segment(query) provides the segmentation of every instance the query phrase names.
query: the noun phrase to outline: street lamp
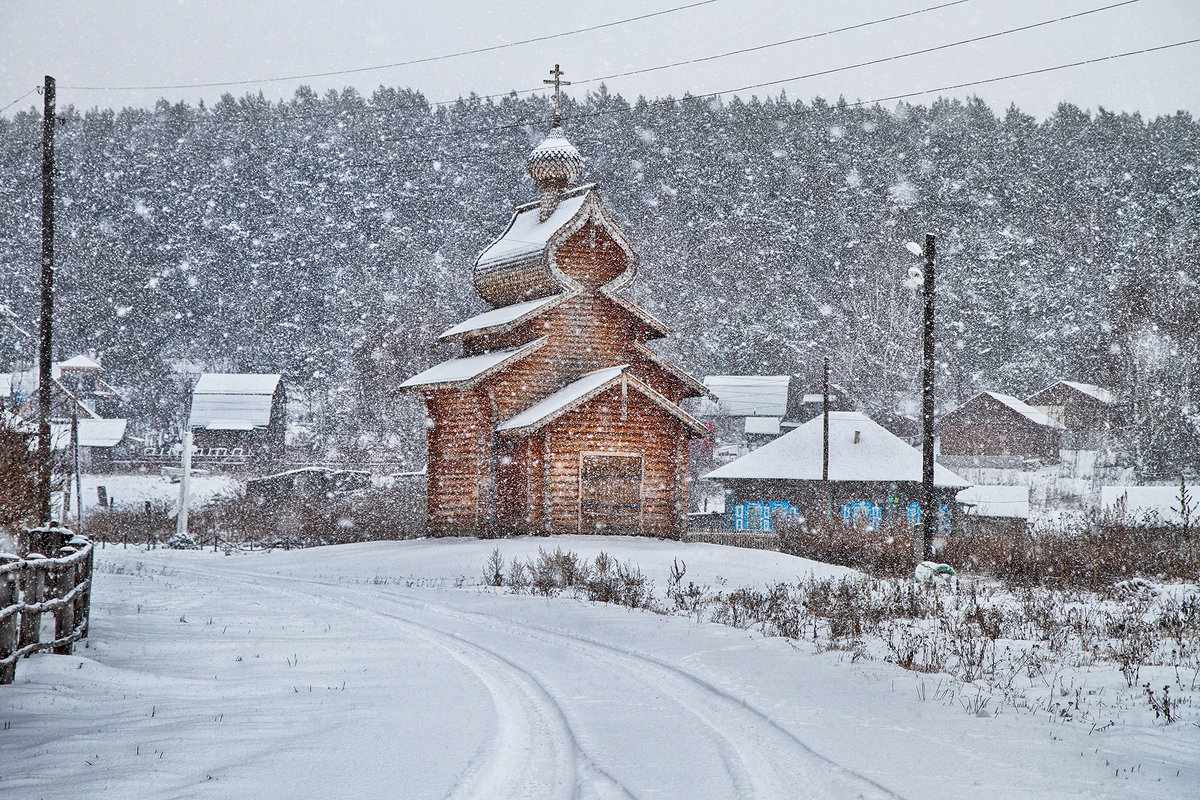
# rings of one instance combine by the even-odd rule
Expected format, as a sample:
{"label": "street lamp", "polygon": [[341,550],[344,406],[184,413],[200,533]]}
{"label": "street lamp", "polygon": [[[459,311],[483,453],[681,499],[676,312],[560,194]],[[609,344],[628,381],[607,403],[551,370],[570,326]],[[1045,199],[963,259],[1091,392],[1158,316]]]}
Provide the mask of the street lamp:
{"label": "street lamp", "polygon": [[932,535],[937,525],[937,512],[934,496],[934,307],[935,285],[934,280],[935,236],[927,232],[923,248],[915,242],[905,244],[910,253],[924,258],[924,269],[910,267],[907,284],[914,289],[921,288],[923,303],[922,354],[921,380],[922,384],[922,477],[920,497],[920,520],[914,542],[914,555],[918,562],[932,559]]}

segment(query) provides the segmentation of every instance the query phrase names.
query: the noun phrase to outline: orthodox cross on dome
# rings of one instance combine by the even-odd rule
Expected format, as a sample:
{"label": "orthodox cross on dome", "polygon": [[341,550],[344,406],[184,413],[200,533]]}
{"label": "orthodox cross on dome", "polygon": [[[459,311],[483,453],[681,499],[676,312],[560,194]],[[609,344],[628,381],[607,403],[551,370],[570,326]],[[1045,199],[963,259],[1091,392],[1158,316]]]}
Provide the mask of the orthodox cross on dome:
{"label": "orthodox cross on dome", "polygon": [[561,121],[561,86],[570,86],[572,82],[561,80],[563,73],[560,68],[560,65],[556,63],[554,69],[549,72],[553,76],[553,80],[544,79],[542,83],[554,86],[554,95],[553,100],[554,110],[552,120],[552,127],[556,128],[560,127]]}

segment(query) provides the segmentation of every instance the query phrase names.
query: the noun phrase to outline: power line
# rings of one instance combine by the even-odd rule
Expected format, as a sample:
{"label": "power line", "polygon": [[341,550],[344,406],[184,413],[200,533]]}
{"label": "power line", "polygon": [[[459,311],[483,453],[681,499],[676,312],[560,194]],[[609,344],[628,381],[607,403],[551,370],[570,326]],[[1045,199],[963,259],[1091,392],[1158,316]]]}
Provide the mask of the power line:
{"label": "power line", "polygon": [[777,85],[784,83],[816,77],[909,58],[1026,31],[1112,9],[1137,3],[1142,0],[1123,0],[1109,5],[1018,27],[909,52],[850,65],[732,89],[719,93],[724,94]]}
{"label": "power line", "polygon": [[27,92],[1,108],[0,109],[0,113],[4,112],[4,111],[38,91],[40,87],[36,86]]}
{"label": "power line", "polygon": [[[705,97],[727,94],[828,75],[905,59],[1010,35],[1137,3],[1143,0],[1123,0],[1115,3],[1071,14],[923,49],[786,78],[694,96]],[[968,0],[956,0],[913,11],[795,38],[698,58],[609,75],[575,80],[572,84],[579,85],[599,82],[615,78],[642,74],[674,67],[700,63],[835,34],[921,14],[972,1]],[[531,95],[544,91],[544,86],[535,88],[477,97],[480,102],[517,95]],[[391,111],[399,111],[422,107],[415,104],[390,107],[386,109],[372,108],[349,112],[353,116]],[[311,119],[346,116],[348,112],[329,112],[320,114],[288,116],[288,119]],[[449,106],[458,103],[458,99],[427,103],[430,108]]]}
{"label": "power line", "polygon": [[577,85],[638,75],[675,67],[691,65],[772,48],[816,39],[840,33],[847,32],[901,19],[911,17],[974,1],[972,0],[954,0],[945,3],[891,16],[816,33],[765,44],[743,48],[723,53],[656,66],[592,78],[572,81]]}
{"label": "power line", "polygon": [[184,84],[138,86],[68,86],[63,88],[75,90],[102,91],[122,91],[207,88],[267,83],[359,73],[427,63],[500,50],[523,45],[547,41],[595,31],[666,15],[714,3],[720,0],[700,0],[689,4],[574,30],[485,47],[375,66],[266,78]]}
{"label": "power line", "polygon": [[[853,108],[958,89],[989,84],[1012,79],[1047,73],[1191,45],[1200,43],[1200,37],[1179,42],[1136,50],[999,76],[852,102],[845,104]],[[457,129],[437,135],[442,138],[474,133],[497,132],[526,127],[537,121],[525,121],[503,125]],[[564,117],[564,122],[596,118],[616,114],[632,114],[636,109],[632,107],[603,110]],[[688,96],[686,101],[696,101],[716,98],[726,93],[775,85],[777,80],[733,90],[726,90]],[[384,141],[405,141],[426,137],[427,133],[385,137]],[[673,105],[683,101],[671,99],[651,102],[647,106],[664,106]],[[359,164],[347,164],[346,167],[380,166],[388,162],[370,162]],[[787,116],[795,116],[802,112],[792,112]],[[587,141],[587,137],[581,137],[581,141]],[[722,124],[739,124],[733,122]]]}

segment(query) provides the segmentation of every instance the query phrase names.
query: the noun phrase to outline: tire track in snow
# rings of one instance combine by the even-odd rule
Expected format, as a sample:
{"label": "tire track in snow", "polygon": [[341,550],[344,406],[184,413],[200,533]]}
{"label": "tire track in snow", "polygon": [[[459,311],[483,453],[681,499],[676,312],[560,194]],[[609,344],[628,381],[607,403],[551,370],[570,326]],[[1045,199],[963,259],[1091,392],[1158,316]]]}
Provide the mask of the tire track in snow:
{"label": "tire track in snow", "polygon": [[859,772],[821,754],[748,703],[686,671],[652,657],[633,652],[577,634],[566,633],[482,612],[465,611],[392,591],[380,591],[395,603],[419,610],[433,611],[447,617],[504,628],[515,634],[545,641],[565,641],[588,649],[592,654],[622,669],[670,697],[725,741],[724,752],[732,752],[743,767],[733,781],[740,790],[748,776],[749,792],[743,796],[758,798],[804,797],[811,798],[862,798],[866,800],[903,800],[900,795]]}
{"label": "tire track in snow", "polygon": [[[362,616],[378,617],[443,650],[475,676],[489,693],[496,715],[496,735],[487,737],[444,800],[510,800],[636,800],[635,796],[585,755],[556,699],[533,674],[498,653],[458,635],[406,618],[362,606],[363,594],[338,583],[314,579],[297,579],[240,570],[211,570],[189,565],[174,565],[178,571],[217,580],[232,579],[261,591],[266,583],[276,593],[339,606],[343,610]],[[301,589],[292,584],[299,580],[354,596],[332,599],[327,593]]]}
{"label": "tire track in snow", "polygon": [[[547,641],[566,642],[585,649],[668,697],[717,736],[716,745],[739,797],[772,799],[786,797],[877,800],[904,800],[899,794],[847,766],[821,754],[749,703],[686,671],[652,657],[635,653],[580,635],[561,632],[483,612],[464,611],[404,593],[377,588],[380,597],[417,611],[429,612],[492,629],[503,628],[515,635]],[[477,647],[523,673],[554,705],[566,725],[566,719],[548,687],[536,676],[492,650],[471,641],[472,646]],[[359,605],[366,596],[359,589],[331,581],[305,577],[306,582],[350,595]],[[468,642],[463,637],[376,609],[370,612]],[[576,743],[581,758],[590,761]],[[615,785],[620,785],[605,773],[600,773]],[[327,594],[312,594],[327,600]]]}

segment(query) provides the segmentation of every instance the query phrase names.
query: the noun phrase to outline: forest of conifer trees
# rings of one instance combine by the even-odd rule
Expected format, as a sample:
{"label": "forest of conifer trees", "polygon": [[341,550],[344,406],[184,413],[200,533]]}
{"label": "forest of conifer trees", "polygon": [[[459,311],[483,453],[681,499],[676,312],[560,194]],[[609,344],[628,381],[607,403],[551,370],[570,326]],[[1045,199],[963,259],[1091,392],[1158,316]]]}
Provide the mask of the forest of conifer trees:
{"label": "forest of conifer trees", "polygon": [[[1103,384],[1136,410],[1127,456],[1145,478],[1200,469],[1200,125],[1186,113],[1151,120],[1064,105],[1042,122],[1012,107],[999,116],[980,100],[883,107],[823,101],[672,99],[630,102],[601,88],[564,108],[564,130],[587,160],[583,181],[594,182],[643,255],[631,296],[677,334],[658,346],[692,373],[817,374],[822,356],[832,357],[834,377],[872,412],[914,400],[919,329],[917,305],[903,281],[913,260],[904,243],[937,233],[939,408],[949,408],[985,388],[1023,396],[1061,378]],[[465,100],[435,108],[415,91],[381,88],[370,94],[299,91],[285,103],[226,95],[212,106],[161,103],[154,110],[65,109],[58,132],[57,357],[94,349],[113,382],[130,389],[131,416],[162,426],[179,413],[170,364],[183,359],[216,370],[278,372],[322,409],[320,434],[389,442],[418,465],[423,456],[419,401],[392,394],[399,380],[451,354],[435,343],[438,332],[483,308],[468,282],[473,257],[502,230],[514,205],[534,198],[524,159],[547,130],[546,99]],[[36,320],[40,237],[40,115],[28,110],[0,122],[0,300],[24,320]],[[33,344],[12,327],[0,329],[0,372],[31,357]]]}

